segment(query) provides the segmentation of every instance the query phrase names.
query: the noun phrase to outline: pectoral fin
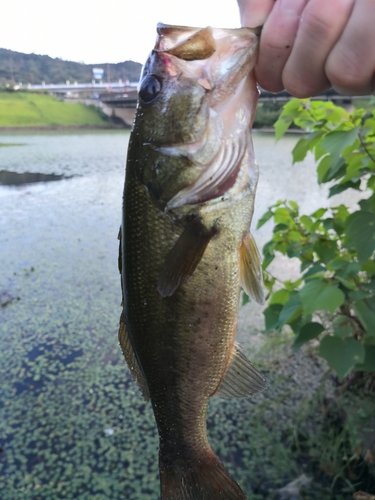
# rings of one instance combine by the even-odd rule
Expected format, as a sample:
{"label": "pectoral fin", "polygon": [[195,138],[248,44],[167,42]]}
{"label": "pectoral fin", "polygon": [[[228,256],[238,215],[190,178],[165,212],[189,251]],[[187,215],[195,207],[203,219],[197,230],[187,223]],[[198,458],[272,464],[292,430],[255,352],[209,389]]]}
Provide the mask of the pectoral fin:
{"label": "pectoral fin", "polygon": [[254,300],[260,304],[264,304],[264,293],[262,285],[263,284],[261,262],[261,258],[255,242],[251,234],[249,232],[244,238],[240,250],[240,284],[247,294]]}
{"label": "pectoral fin", "polygon": [[118,335],[119,341],[122,351],[131,373],[133,379],[137,382],[140,389],[145,400],[148,401],[150,398],[149,393],[148,386],[137,360],[129,338],[127,333],[123,315],[121,315]]}
{"label": "pectoral fin", "polygon": [[194,219],[185,229],[167,256],[159,277],[158,284],[158,291],[161,296],[166,297],[172,296],[175,292],[193,273],[199,263],[210,240],[219,231],[215,227],[208,229],[203,225],[199,219]]}
{"label": "pectoral fin", "polygon": [[235,343],[233,349],[231,358],[228,367],[220,384],[215,394],[224,398],[231,398],[250,397],[263,390],[267,387],[264,379],[263,378],[243,353],[239,345]]}

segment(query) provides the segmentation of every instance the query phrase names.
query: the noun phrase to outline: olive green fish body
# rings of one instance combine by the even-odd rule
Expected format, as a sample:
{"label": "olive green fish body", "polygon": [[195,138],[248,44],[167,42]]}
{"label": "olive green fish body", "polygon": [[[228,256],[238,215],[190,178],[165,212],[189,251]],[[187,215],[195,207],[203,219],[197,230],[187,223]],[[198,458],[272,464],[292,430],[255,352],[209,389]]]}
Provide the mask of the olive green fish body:
{"label": "olive green fish body", "polygon": [[[121,239],[123,300],[124,304],[119,337],[127,361],[145,396],[151,400],[160,438],[160,467],[162,500],[245,499],[243,493],[227,473],[207,442],[206,417],[209,398],[216,393],[229,397],[250,395],[264,387],[264,382],[234,344],[238,309],[240,284],[259,280],[259,256],[253,248],[249,231],[253,210],[258,170],[252,155],[250,128],[253,110],[234,120],[239,131],[227,133],[216,113],[226,93],[225,86],[208,71],[208,78],[197,84],[196,75],[178,76],[179,65],[202,54],[206,58],[212,56],[213,32],[194,29],[190,39],[176,42],[173,27],[164,27],[143,74],[144,88],[140,90],[140,101],[129,147],[124,194],[124,208]],[[249,86],[247,94],[256,100],[255,82],[244,73],[233,85]],[[160,93],[159,83],[165,88],[160,104],[150,104]],[[261,301],[260,286],[258,282],[250,293]],[[178,102],[179,85],[183,96],[181,109]],[[211,95],[216,81],[219,95]],[[223,138],[216,144],[216,135]],[[251,69],[245,60],[247,72]]]}

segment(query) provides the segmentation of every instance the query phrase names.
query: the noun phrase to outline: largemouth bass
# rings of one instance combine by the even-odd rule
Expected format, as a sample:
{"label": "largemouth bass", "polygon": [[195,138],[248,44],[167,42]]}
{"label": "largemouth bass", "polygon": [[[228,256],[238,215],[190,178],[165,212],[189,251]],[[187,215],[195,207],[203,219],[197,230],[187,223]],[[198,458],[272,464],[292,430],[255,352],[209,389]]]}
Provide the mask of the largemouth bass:
{"label": "largemouth bass", "polygon": [[226,29],[178,27],[158,24],[156,43],[144,67],[140,82],[137,112],[129,143],[123,203],[123,219],[120,234],[120,271],[122,275],[123,311],[120,320],[119,340],[127,362],[146,399],[151,401],[160,437],[159,462],[162,500],[184,500],[245,499],[243,492],[230,476],[209,445],[206,430],[206,418],[209,399],[214,394],[225,397],[248,397],[266,387],[264,381],[234,341],[239,303],[240,284],[257,302],[263,302],[260,256],[249,230],[252,217],[258,174],[250,133],[258,95],[253,69],[257,55],[258,37],[252,29]]}

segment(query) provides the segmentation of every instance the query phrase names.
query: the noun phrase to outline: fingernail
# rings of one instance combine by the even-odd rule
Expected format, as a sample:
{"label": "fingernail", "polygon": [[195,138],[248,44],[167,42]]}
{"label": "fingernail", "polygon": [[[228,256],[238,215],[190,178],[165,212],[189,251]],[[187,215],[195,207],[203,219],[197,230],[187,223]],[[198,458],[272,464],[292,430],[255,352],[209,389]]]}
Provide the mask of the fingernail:
{"label": "fingernail", "polygon": [[285,13],[296,15],[300,15],[304,9],[306,2],[306,0],[280,0],[280,10]]}

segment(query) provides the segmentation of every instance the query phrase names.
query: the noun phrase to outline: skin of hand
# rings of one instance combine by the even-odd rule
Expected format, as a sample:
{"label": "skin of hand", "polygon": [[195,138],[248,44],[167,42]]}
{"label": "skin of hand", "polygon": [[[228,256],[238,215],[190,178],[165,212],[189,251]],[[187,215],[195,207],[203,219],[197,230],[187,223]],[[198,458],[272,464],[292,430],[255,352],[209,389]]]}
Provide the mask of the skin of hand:
{"label": "skin of hand", "polygon": [[293,95],[300,98],[314,96],[332,87],[342,94],[349,95],[366,95],[375,93],[375,0],[238,0],[242,26],[254,27],[263,25],[260,43],[259,57],[256,67],[256,77],[260,87],[272,92],[278,92],[285,89]]}

